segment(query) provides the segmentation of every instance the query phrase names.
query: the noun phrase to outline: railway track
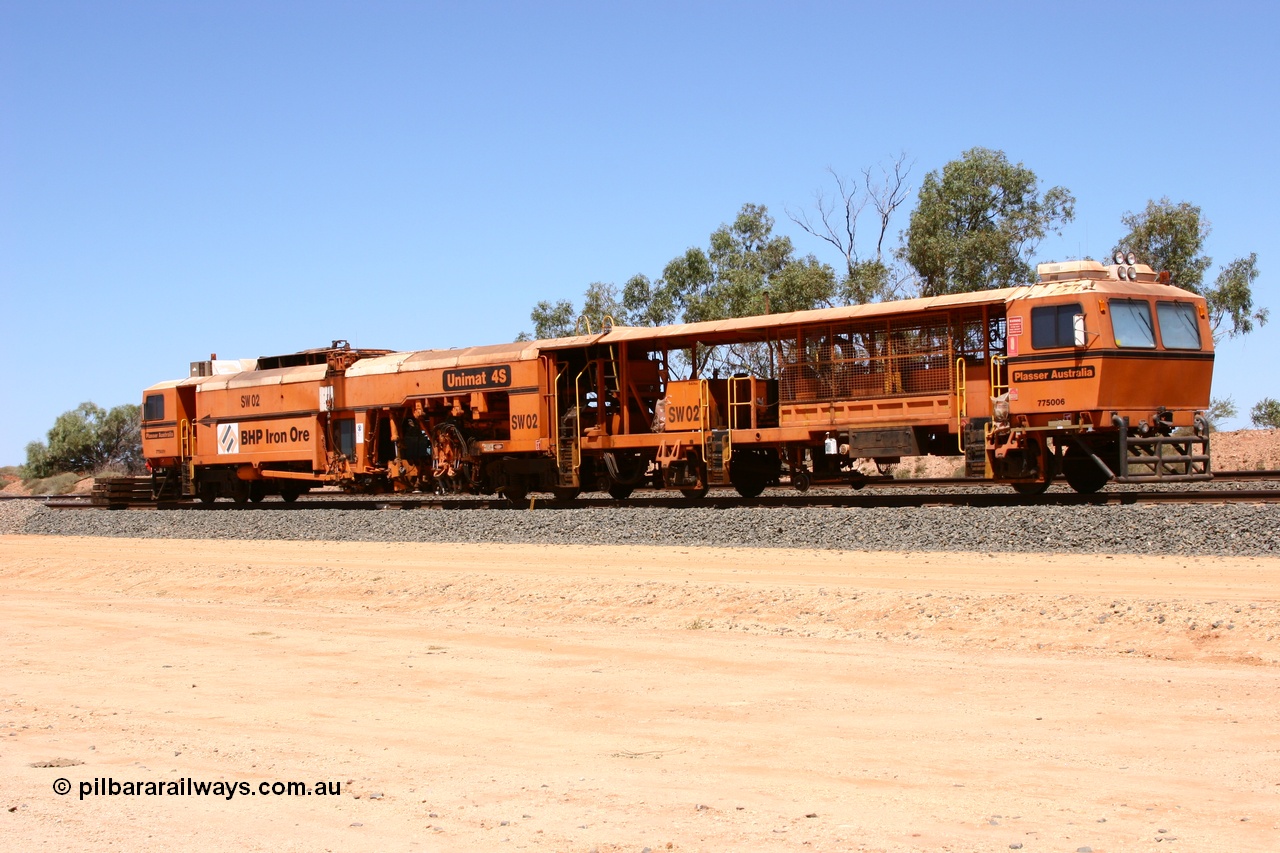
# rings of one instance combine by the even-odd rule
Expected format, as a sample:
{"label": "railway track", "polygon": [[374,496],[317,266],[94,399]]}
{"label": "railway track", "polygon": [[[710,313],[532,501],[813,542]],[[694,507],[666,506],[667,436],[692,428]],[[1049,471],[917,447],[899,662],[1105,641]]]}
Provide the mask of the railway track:
{"label": "railway track", "polygon": [[1214,483],[1191,489],[1112,488],[1087,496],[1063,489],[1028,498],[1005,489],[991,489],[992,482],[960,479],[868,480],[865,490],[823,489],[802,493],[780,488],[756,498],[746,499],[726,489],[697,500],[663,492],[619,501],[608,497],[582,497],[570,502],[557,501],[546,495],[535,495],[517,505],[503,497],[392,495],[357,497],[342,495],[310,495],[290,504],[273,498],[258,504],[237,504],[226,500],[208,504],[193,501],[171,502],[136,501],[105,506],[89,497],[28,497],[54,509],[113,509],[202,511],[263,510],[289,511],[322,509],[363,510],[475,510],[621,508],[798,508],[802,507],[897,508],[936,506],[1005,507],[1024,506],[1121,505],[1175,503],[1280,503],[1280,488],[1215,488],[1216,483],[1280,482],[1280,471],[1237,471],[1216,473]]}

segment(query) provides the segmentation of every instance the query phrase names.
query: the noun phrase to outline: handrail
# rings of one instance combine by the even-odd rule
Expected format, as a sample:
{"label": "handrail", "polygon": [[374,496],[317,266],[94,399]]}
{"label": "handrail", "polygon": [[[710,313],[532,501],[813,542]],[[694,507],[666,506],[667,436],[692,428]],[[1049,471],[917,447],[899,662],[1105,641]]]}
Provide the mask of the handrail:
{"label": "handrail", "polygon": [[1002,391],[1008,391],[1007,377],[1004,383],[1000,383],[1000,367],[1007,362],[1007,357],[999,354],[992,354],[990,370],[991,376],[991,397],[998,397]]}
{"label": "handrail", "polygon": [[967,416],[967,398],[966,365],[965,358],[961,356],[956,358],[956,369],[957,373],[956,384],[957,406],[957,441],[959,450],[964,453],[964,420]]}
{"label": "handrail", "polygon": [[[583,413],[582,408],[581,379],[590,369],[592,361],[588,361],[584,367],[577,375],[574,380],[575,400],[575,433],[573,445],[574,453],[573,457],[574,461],[573,466],[575,477],[579,475],[581,464],[581,442]],[[599,400],[596,401],[599,409]],[[601,409],[598,415],[603,414]]]}
{"label": "handrail", "polygon": [[703,437],[703,453],[707,452],[707,434],[712,418],[709,411],[710,407],[710,384],[707,379],[698,379],[698,431]]}
{"label": "handrail", "polygon": [[1008,392],[1007,374],[1005,383],[1000,383],[1000,367],[1007,362],[1007,356],[992,353],[990,360],[990,395],[992,399],[992,416],[984,425],[984,440],[989,445],[991,435],[995,427],[995,400],[1004,392]]}
{"label": "handrail", "polygon": [[747,410],[747,427],[751,427],[751,396],[749,390],[747,400],[738,400],[736,389],[740,381],[745,382],[750,389],[751,382],[750,377],[731,377],[728,381],[729,388],[728,393],[728,414],[727,435],[723,458],[726,465],[730,460],[733,453],[733,443],[734,415],[736,408],[745,406]]}
{"label": "handrail", "polygon": [[184,418],[180,422],[179,426],[180,444],[180,452],[181,458],[186,459],[193,456],[193,452],[194,438],[189,420]]}
{"label": "handrail", "polygon": [[539,357],[544,363],[543,372],[550,382],[551,390],[549,394],[545,395],[548,399],[548,413],[550,445],[549,452],[556,458],[558,467],[560,431],[560,421],[558,398],[558,385],[560,377],[565,369],[565,365],[556,365],[554,376],[551,369],[553,365],[552,358],[543,355]]}

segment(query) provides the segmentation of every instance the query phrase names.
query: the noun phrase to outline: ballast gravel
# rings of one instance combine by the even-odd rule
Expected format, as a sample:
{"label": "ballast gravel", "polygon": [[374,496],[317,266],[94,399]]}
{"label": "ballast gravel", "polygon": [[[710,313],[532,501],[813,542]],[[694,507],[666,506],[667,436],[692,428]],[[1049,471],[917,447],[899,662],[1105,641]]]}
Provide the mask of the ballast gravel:
{"label": "ballast gravel", "polygon": [[110,537],[198,539],[649,545],[833,549],[837,550],[1092,553],[1188,555],[1270,556],[1280,553],[1280,504],[1178,504],[1119,506],[932,507],[912,508],[563,508],[480,510],[283,510],[151,511],[53,510],[28,502],[0,503],[0,533]]}

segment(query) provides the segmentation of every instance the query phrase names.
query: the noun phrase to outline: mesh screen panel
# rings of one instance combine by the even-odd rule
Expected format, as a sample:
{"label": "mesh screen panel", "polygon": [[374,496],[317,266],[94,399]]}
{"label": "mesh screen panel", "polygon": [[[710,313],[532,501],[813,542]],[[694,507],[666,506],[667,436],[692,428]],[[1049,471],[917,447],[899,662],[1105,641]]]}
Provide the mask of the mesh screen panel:
{"label": "mesh screen panel", "polygon": [[949,394],[955,390],[955,359],[962,354],[970,364],[984,361],[990,331],[985,333],[981,312],[954,315],[801,329],[795,338],[780,340],[781,369],[779,378],[781,400],[788,402],[831,401],[884,397]]}

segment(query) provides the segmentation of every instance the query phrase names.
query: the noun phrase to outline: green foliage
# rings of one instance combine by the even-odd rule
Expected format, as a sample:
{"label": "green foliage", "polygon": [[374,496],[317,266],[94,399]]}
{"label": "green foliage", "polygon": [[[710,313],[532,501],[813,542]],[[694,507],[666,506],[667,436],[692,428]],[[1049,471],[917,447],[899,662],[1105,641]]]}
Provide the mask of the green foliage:
{"label": "green foliage", "polygon": [[1238,411],[1233,399],[1228,397],[1226,398],[1212,398],[1210,407],[1205,413],[1205,418],[1210,432],[1219,431],[1224,421],[1238,417]]}
{"label": "green foliage", "polygon": [[62,495],[71,492],[80,478],[79,474],[71,473],[63,473],[44,478],[29,480],[25,484],[30,494],[35,495]]}
{"label": "green foliage", "polygon": [[[657,280],[639,273],[627,281],[620,292],[613,284],[597,282],[588,286],[580,312],[570,300],[537,303],[530,316],[534,323],[533,337],[544,338],[574,334],[580,317],[585,317],[593,331],[600,331],[607,316],[619,325],[653,326],[681,322],[694,322],[762,314],[767,306],[773,314],[832,304],[837,295],[834,270],[811,255],[797,259],[790,238],[773,234],[774,220],[763,205],[745,204],[732,224],[723,224],[711,234],[708,248],[692,247],[668,262]],[[529,340],[527,333],[518,339]]]}
{"label": "green foliage", "polygon": [[[1141,213],[1127,213],[1121,221],[1130,230],[1112,250],[1133,251],[1139,262],[1148,264],[1158,271],[1169,272],[1171,284],[1206,297],[1215,338],[1250,333],[1256,324],[1260,326],[1267,322],[1269,311],[1264,308],[1253,308],[1252,287],[1259,274],[1256,254],[1233,260],[1220,271],[1213,286],[1206,288],[1204,277],[1213,260],[1202,252],[1204,242],[1211,231],[1211,224],[1203,216],[1200,208],[1187,202],[1173,203],[1166,196],[1158,201],[1149,201]],[[1231,328],[1222,328],[1229,319]]]}
{"label": "green foliage", "polygon": [[531,312],[530,317],[534,324],[534,330],[532,335],[524,331],[517,337],[517,341],[540,340],[567,336],[571,334],[576,315],[573,304],[567,300],[562,300],[552,303],[544,300],[537,303]]}
{"label": "green foliage", "polygon": [[1210,223],[1203,219],[1199,207],[1186,202],[1173,204],[1167,196],[1157,202],[1149,200],[1145,209],[1139,213],[1128,212],[1122,219],[1122,224],[1130,230],[1114,247],[1112,251],[1133,251],[1139,262],[1147,264],[1157,271],[1168,271],[1172,284],[1198,294],[1202,293],[1203,277],[1212,262],[1210,258],[1201,254],[1203,243],[1211,231]]}
{"label": "green foliage", "polygon": [[47,435],[47,442],[30,442],[26,448],[27,460],[22,473],[28,479],[43,478],[66,472],[86,474],[111,464],[134,472],[142,466],[140,423],[140,407],[132,404],[121,405],[107,411],[87,401],[78,407],[59,416]]}
{"label": "green foliage", "polygon": [[1250,417],[1254,426],[1260,428],[1280,429],[1280,401],[1267,397],[1259,401],[1251,410]]}
{"label": "green foliage", "polygon": [[584,296],[583,307],[580,312],[570,300],[559,300],[554,303],[542,300],[536,304],[530,316],[534,324],[533,334],[522,332],[515,340],[520,341],[552,339],[599,331],[610,323],[624,326],[626,311],[614,284],[595,282],[589,285]]}
{"label": "green foliage", "polygon": [[943,167],[942,173],[930,172],[923,181],[901,255],[919,274],[923,296],[972,291],[1031,282],[1035,274],[1030,261],[1039,242],[1048,232],[1060,233],[1062,224],[1073,220],[1075,199],[1065,187],[1056,186],[1040,195],[1036,174],[1021,164],[1011,164],[1004,152],[975,147]]}
{"label": "green foliage", "polygon": [[1250,253],[1249,257],[1235,259],[1220,272],[1213,288],[1205,292],[1212,327],[1216,336],[1225,319],[1230,319],[1231,327],[1226,332],[1227,338],[1251,332],[1255,322],[1260,326],[1267,323],[1269,312],[1267,308],[1253,308],[1252,287],[1259,274],[1256,264],[1256,253]]}
{"label": "green foliage", "polygon": [[848,266],[846,276],[841,280],[839,292],[841,300],[846,304],[857,305],[878,301],[896,294],[890,268],[881,260],[855,261]]}
{"label": "green foliage", "polygon": [[764,314],[767,296],[771,313],[799,310],[832,304],[836,288],[834,271],[811,255],[797,260],[790,238],[772,234],[774,222],[764,205],[745,204],[732,224],[723,224],[711,234],[709,249],[690,248],[667,264],[660,280],[642,285],[633,278],[624,291],[624,302],[630,316],[648,323],[696,322]]}

